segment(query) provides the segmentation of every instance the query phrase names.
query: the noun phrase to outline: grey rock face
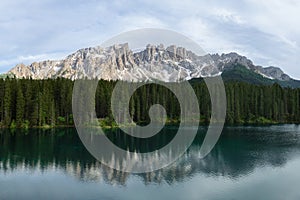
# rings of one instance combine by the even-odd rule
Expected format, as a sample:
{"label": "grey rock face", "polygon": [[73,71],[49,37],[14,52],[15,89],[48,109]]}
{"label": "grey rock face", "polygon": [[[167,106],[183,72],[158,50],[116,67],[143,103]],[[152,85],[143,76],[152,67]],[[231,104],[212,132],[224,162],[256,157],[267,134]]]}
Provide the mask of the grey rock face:
{"label": "grey rock face", "polygon": [[268,76],[273,78],[276,79],[283,81],[288,81],[292,79],[279,68],[278,67],[274,67],[270,66],[272,67],[263,68],[263,73]]}
{"label": "grey rock face", "polygon": [[233,66],[233,64],[240,64],[266,77],[281,80],[290,80],[290,77],[282,72],[279,68],[272,67],[264,68],[259,66],[255,66],[249,59],[236,53],[232,53],[219,55],[218,54],[199,56],[188,50],[182,47],[176,47],[175,44],[165,48],[163,45],[147,45],[145,49],[135,53],[131,51],[127,43],[114,45],[106,48],[97,47],[81,49],[61,60],[55,61],[50,61],[36,62],[29,65],[19,64],[9,71],[18,78],[26,78],[41,79],[62,77],[74,80],[87,77],[90,78],[109,80],[142,81],[149,80],[158,80],[168,82],[174,82],[196,78],[220,75],[225,70]]}
{"label": "grey rock face", "polygon": [[261,66],[254,65],[252,61],[246,57],[240,55],[236,53],[231,53],[227,54],[222,54],[221,56],[217,54],[214,54],[211,56],[216,64],[219,70],[222,71],[229,69],[235,64],[239,64],[244,66],[249,69],[267,78],[272,79],[276,79],[282,81],[287,81],[292,80],[288,75],[283,72],[280,68],[276,67],[267,67],[265,68]]}

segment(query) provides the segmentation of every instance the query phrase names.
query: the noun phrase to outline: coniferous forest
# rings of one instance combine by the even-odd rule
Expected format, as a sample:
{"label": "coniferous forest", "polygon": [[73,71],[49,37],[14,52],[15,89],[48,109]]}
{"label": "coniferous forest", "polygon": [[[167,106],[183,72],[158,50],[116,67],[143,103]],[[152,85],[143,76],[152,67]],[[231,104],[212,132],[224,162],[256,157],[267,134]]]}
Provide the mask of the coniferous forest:
{"label": "coniferous forest", "polygon": [[[21,79],[8,78],[4,79],[0,79],[0,127],[20,128],[39,127],[73,126],[72,105],[72,94],[74,82],[68,79],[53,79],[43,80]],[[225,84],[227,99],[227,109],[226,124],[261,124],[284,123],[300,123],[300,89],[284,88],[277,84],[271,85],[257,85],[239,82],[228,82]],[[140,123],[145,123],[149,122],[148,110],[151,105],[158,103],[164,106],[167,112],[168,122],[173,123],[178,123],[180,112],[179,104],[174,94],[164,87],[156,84],[148,84],[139,88],[131,98],[129,110],[135,122]],[[112,117],[110,104],[112,92],[116,82],[100,80],[97,87],[95,108],[97,116],[104,125],[111,126],[115,123]],[[210,120],[210,97],[206,86],[203,81],[193,81],[191,83],[199,100],[199,104],[201,117],[199,120],[201,124],[208,124]]]}

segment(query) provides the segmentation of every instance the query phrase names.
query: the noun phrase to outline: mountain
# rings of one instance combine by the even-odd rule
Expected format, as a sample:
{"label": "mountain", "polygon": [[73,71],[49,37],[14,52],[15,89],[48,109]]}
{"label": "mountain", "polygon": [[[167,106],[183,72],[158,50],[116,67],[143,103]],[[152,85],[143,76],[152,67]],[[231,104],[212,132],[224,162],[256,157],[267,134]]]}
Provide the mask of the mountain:
{"label": "mountain", "polygon": [[15,77],[15,75],[10,73],[5,74],[4,72],[4,74],[0,74],[0,79],[13,78]]}
{"label": "mountain", "polygon": [[[240,82],[244,82],[252,84],[263,85],[271,85],[276,83],[282,86],[283,87],[300,88],[300,81],[292,79],[288,76],[283,73],[282,74],[282,75],[275,79],[276,75],[270,76],[268,76],[273,78],[269,78],[268,78],[264,75],[259,74],[261,73],[257,73],[248,69],[244,66],[240,64],[234,64],[231,70],[226,70],[222,73],[222,77],[225,82],[233,81]],[[282,72],[279,68],[275,68],[273,69],[278,70]]]}
{"label": "mountain", "polygon": [[[172,45],[165,48],[163,45],[147,45],[145,49],[134,53],[129,47],[127,43],[110,46],[106,48],[97,47],[81,49],[61,60],[53,61],[34,62],[30,65],[19,64],[9,71],[10,74],[14,74],[17,78],[25,78],[42,79],[62,77],[74,80],[86,77],[109,80],[141,81],[150,80],[158,80],[168,82],[174,82],[196,78],[216,76],[222,74],[227,79],[231,79],[236,80],[244,73],[248,74],[247,81],[258,83],[261,81],[270,84],[276,82],[286,86],[293,85],[298,85],[298,81],[292,79],[279,68],[273,67],[264,67],[254,65],[252,61],[247,58],[236,53],[222,54],[223,55],[216,54],[200,56],[182,47],[177,47]],[[242,81],[246,80],[240,77]]]}
{"label": "mountain", "polygon": [[110,80],[121,80],[132,81],[151,80],[155,79],[163,81],[171,82],[212,75],[217,74],[218,70],[205,62],[205,60],[191,52],[180,47],[170,46],[166,48],[162,45],[157,46],[149,45],[142,51],[135,53],[129,49],[128,44],[122,44],[104,48],[98,47],[82,49],[66,57],[65,59],[57,61],[53,61],[35,62],[28,66],[20,64],[8,72],[16,75],[17,78],[25,77],[26,78],[40,79],[62,77],[72,79],[77,79],[86,77]]}

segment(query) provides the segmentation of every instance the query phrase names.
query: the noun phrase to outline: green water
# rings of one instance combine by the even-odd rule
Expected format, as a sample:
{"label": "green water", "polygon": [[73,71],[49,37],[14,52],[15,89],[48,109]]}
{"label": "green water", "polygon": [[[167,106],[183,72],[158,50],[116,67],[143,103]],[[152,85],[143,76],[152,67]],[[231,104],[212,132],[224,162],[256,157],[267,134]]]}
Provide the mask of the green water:
{"label": "green water", "polygon": [[[229,127],[225,128],[219,141],[211,153],[204,159],[199,159],[199,151],[206,128],[201,126],[196,139],[184,156],[171,166],[151,173],[139,174],[133,174],[116,171],[102,165],[93,158],[85,149],[76,133],[75,129],[71,128],[43,130],[0,130],[0,199],[26,199],[30,200],[39,199],[88,199],[145,200],[149,199],[158,200],[162,199],[207,200],[248,200],[256,199],[269,200],[300,200],[300,126],[292,125],[280,125],[276,126],[256,127]],[[175,129],[169,127],[164,130],[164,134],[151,141],[151,148],[159,147],[172,139]],[[134,149],[145,151],[145,144],[135,140]],[[109,136],[118,141],[116,131]]]}

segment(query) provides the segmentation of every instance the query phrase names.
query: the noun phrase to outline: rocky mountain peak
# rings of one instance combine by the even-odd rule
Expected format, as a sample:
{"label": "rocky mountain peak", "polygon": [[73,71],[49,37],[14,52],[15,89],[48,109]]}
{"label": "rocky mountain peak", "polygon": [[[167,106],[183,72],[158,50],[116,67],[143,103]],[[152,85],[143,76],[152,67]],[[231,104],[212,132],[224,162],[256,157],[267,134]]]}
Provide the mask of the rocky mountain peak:
{"label": "rocky mountain peak", "polygon": [[220,55],[218,54],[214,54],[213,53],[212,58],[218,67],[221,71],[225,70],[231,67],[235,64],[239,64],[244,66],[249,69],[253,70],[257,69],[256,68],[251,60],[244,56],[242,56],[234,52],[230,52],[232,53],[224,54],[224,53]]}
{"label": "rocky mountain peak", "polygon": [[292,79],[280,69],[281,68],[271,66],[269,67],[263,68],[264,75],[265,73],[266,75],[275,79],[283,81],[288,81]]}
{"label": "rocky mountain peak", "polygon": [[264,76],[264,77],[286,81],[292,79],[279,68],[273,67],[262,68],[264,67],[254,65],[252,61],[246,57],[233,52],[226,54],[216,54],[199,56],[184,48],[173,45],[166,47],[162,44],[157,45],[149,44],[142,50],[134,52],[130,49],[128,43],[116,44],[112,46],[104,48],[100,47],[93,47],[81,49],[68,56],[64,59],[56,61],[51,61],[35,62],[30,65],[19,64],[9,71],[18,78],[24,77],[27,78],[40,79],[62,77],[72,79],[78,79],[86,77],[109,80],[144,81],[147,80],[159,80],[169,82],[173,82],[195,78],[211,76],[216,76],[238,64],[245,66],[246,68]]}

